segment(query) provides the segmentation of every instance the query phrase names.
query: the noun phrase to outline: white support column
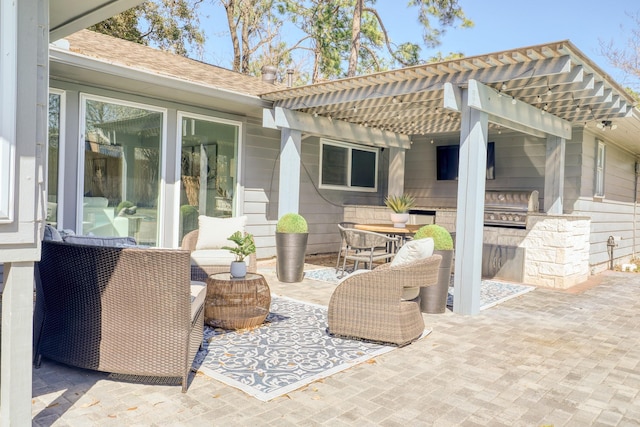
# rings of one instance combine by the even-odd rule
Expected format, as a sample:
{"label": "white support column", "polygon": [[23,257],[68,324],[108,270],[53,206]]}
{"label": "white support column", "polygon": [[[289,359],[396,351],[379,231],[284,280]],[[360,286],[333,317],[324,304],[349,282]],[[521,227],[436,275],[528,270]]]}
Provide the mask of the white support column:
{"label": "white support column", "polygon": [[278,218],[287,213],[299,213],[300,186],[301,143],[301,132],[299,131],[287,128],[281,128],[281,146],[280,161]]}
{"label": "white support column", "polygon": [[402,148],[390,147],[389,160],[388,194],[393,195],[400,195],[404,193],[404,180],[405,164],[406,150]]}
{"label": "white support column", "polygon": [[483,239],[484,205],[486,170],[486,159],[488,132],[488,114],[477,109],[470,108],[468,104],[468,90],[462,90],[461,126],[457,206],[454,290],[454,302],[453,311],[458,314],[478,314],[480,307],[480,295]]}
{"label": "white support column", "polygon": [[565,173],[565,147],[566,143],[564,138],[548,135],[547,138],[546,150],[545,173],[544,202],[544,212],[551,214],[563,214],[563,209],[564,177]]}
{"label": "white support column", "polygon": [[30,425],[32,416],[31,410],[32,388],[32,356],[33,294],[34,262],[14,262],[4,264],[4,289],[2,293],[2,312],[1,365],[0,398],[0,426],[7,426]]}

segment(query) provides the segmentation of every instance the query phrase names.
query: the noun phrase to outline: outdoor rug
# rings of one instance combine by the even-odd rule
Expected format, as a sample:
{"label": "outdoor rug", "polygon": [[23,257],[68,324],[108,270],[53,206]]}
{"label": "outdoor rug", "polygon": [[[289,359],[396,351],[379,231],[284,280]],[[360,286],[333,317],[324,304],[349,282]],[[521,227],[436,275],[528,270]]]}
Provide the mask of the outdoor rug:
{"label": "outdoor rug", "polygon": [[[195,357],[194,366],[204,374],[228,385],[239,389],[260,400],[267,401],[302,387],[312,382],[349,368],[377,356],[393,350],[398,347],[332,337],[327,332],[327,307],[305,303],[284,297],[272,296],[270,312],[264,325],[256,328],[234,331],[205,327],[203,347]],[[423,337],[431,332],[426,330]]]}
{"label": "outdoor rug", "polygon": [[[492,280],[482,280],[480,292],[480,309],[483,310],[491,307],[535,289],[535,287],[531,286]],[[333,283],[337,283],[340,279],[339,274],[336,274],[335,268],[331,267],[305,271],[305,278]],[[450,286],[447,304],[449,308],[453,308],[453,287]]]}

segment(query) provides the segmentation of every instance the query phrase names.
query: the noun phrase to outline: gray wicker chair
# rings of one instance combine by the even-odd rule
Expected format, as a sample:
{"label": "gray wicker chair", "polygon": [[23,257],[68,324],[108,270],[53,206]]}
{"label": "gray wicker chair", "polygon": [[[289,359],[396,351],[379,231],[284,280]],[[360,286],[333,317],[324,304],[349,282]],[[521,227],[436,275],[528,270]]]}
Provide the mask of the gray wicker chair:
{"label": "gray wicker chair", "polygon": [[402,301],[403,287],[420,287],[431,286],[437,283],[438,271],[441,260],[441,255],[434,255],[428,258],[393,267],[388,263],[361,274],[352,274],[339,283],[331,297],[328,309],[328,332],[334,335],[394,344],[400,346],[408,344],[420,337],[424,330],[424,324],[418,300]]}
{"label": "gray wicker chair", "polygon": [[394,249],[399,239],[387,235],[370,231],[359,230],[354,228],[347,228],[337,225],[345,242],[345,250],[343,256],[342,275],[346,274],[346,261],[354,261],[354,271],[358,269],[359,262],[363,262],[369,269],[373,269],[373,263],[377,261],[387,261],[391,259],[396,255]]}
{"label": "gray wicker chair", "polygon": [[36,305],[34,317],[34,361],[37,368],[42,357],[77,367],[135,377],[181,377],[182,391],[186,392],[188,378],[195,355],[201,345],[203,336],[203,303],[191,303],[190,257],[188,251],[180,250],[89,246],[62,242],[44,241],[42,245],[42,257],[36,268]]}
{"label": "gray wicker chair", "polygon": [[[230,264],[225,264],[223,265],[191,265],[191,276],[192,280],[202,281],[206,281],[206,279],[209,275],[226,272],[230,271]],[[193,230],[184,236],[181,243],[181,248],[193,252],[196,248],[196,244],[198,240],[199,230]],[[247,271],[249,273],[257,273],[257,260],[255,252],[247,258],[248,262]]]}

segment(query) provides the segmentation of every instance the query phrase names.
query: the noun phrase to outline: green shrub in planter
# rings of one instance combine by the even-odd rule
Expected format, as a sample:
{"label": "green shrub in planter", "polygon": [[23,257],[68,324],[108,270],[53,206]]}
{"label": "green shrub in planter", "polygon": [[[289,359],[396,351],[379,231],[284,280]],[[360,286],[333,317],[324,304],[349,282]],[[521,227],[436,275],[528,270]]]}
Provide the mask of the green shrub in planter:
{"label": "green shrub in planter", "polygon": [[416,202],[415,198],[408,194],[404,194],[400,195],[389,195],[386,197],[384,202],[386,206],[396,213],[408,213],[411,208],[415,206]]}
{"label": "green shrub in planter", "polygon": [[308,233],[308,225],[305,219],[300,215],[296,213],[287,213],[280,218],[276,226],[276,232],[281,233]]}
{"label": "green shrub in planter", "polygon": [[430,224],[422,227],[414,234],[414,239],[418,239],[431,237],[434,241],[434,250],[452,250],[454,245],[453,244],[453,240],[450,233],[443,227],[439,225],[434,224]]}
{"label": "green shrub in planter", "polygon": [[415,234],[413,239],[432,238],[434,241],[434,253],[443,257],[439,268],[438,277],[438,281],[436,285],[420,288],[420,301],[421,311],[425,313],[437,314],[445,312],[449,286],[451,278],[451,272],[454,254],[453,247],[453,240],[451,234],[444,227],[434,224],[422,226]]}
{"label": "green shrub in planter", "polygon": [[288,283],[301,282],[304,276],[304,265],[308,234],[308,225],[305,219],[300,215],[296,213],[287,213],[281,217],[276,226],[276,248],[277,256],[276,273],[279,281]]}

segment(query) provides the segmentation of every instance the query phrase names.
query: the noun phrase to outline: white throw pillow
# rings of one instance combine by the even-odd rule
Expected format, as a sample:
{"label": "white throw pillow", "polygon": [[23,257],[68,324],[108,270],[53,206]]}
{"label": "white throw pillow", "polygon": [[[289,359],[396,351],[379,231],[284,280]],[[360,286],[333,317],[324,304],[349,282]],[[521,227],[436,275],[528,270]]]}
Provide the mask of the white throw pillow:
{"label": "white throw pillow", "polygon": [[432,238],[420,239],[412,240],[404,244],[397,253],[391,263],[391,267],[395,267],[418,260],[427,258],[433,255],[434,247],[434,242]]}
{"label": "white throw pillow", "polygon": [[199,225],[198,239],[196,243],[196,250],[209,249],[218,249],[224,246],[229,246],[234,244],[230,241],[226,239],[237,231],[244,233],[247,217],[243,216],[228,218],[218,218],[201,215],[198,217]]}

